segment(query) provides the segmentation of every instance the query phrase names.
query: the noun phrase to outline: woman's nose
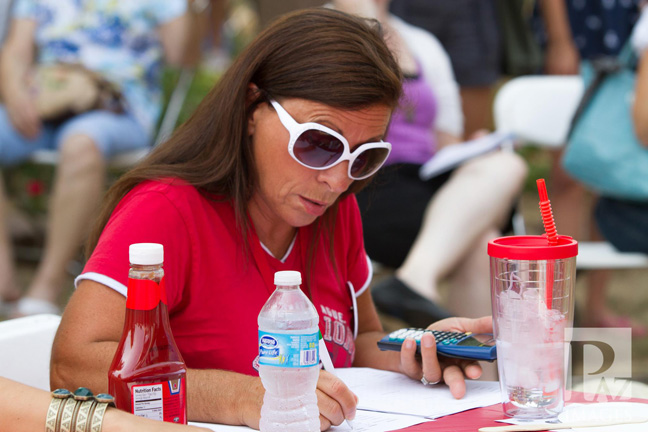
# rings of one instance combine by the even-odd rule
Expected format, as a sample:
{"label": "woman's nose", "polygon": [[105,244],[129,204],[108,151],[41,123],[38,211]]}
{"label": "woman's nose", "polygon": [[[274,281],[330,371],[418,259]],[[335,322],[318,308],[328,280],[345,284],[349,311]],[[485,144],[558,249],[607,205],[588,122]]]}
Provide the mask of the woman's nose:
{"label": "woman's nose", "polygon": [[328,169],[319,171],[318,180],[327,184],[332,192],[339,193],[345,192],[349,187],[353,181],[348,175],[349,161],[345,161]]}

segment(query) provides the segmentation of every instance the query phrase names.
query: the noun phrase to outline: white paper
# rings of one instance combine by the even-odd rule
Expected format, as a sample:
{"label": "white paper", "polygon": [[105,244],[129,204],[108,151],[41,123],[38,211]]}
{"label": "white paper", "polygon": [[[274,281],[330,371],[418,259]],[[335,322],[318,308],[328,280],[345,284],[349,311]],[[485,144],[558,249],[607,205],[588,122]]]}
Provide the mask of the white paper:
{"label": "white paper", "polygon": [[[508,419],[494,420],[497,422],[516,425],[529,425],[527,426],[536,425],[547,425],[547,430],[555,432],[565,432],[574,431],[574,429],[566,429],[554,430],[550,429],[552,424],[562,423],[556,419],[552,420],[534,420],[522,419],[506,418]],[[611,432],[603,429],[599,432]]]}
{"label": "white paper", "polygon": [[419,177],[423,180],[428,180],[433,177],[455,168],[465,161],[494,150],[511,138],[511,134],[506,134],[499,132],[494,132],[483,137],[461,143],[446,146],[441,149],[427,162],[419,169]]}
{"label": "white paper", "polygon": [[193,422],[189,422],[189,425],[201,427],[209,429],[216,432],[251,431],[255,431],[255,429],[250,428],[246,426],[233,426],[217,424],[209,423]]}
{"label": "white paper", "polygon": [[[417,416],[400,415],[358,410],[356,416],[352,423],[354,428],[351,428],[346,421],[338,426],[332,426],[328,431],[337,432],[382,432],[393,431],[433,420],[427,419]],[[231,426],[207,423],[189,422],[190,425],[202,427],[218,432],[252,431],[255,430],[245,426]]]}
{"label": "white paper", "polygon": [[348,426],[347,422],[343,422],[340,426],[332,426],[329,430],[335,432],[382,432],[393,431],[433,420],[427,419],[417,416],[400,415],[376,412],[357,410],[356,417],[353,421],[353,429]]}
{"label": "white paper", "polygon": [[[648,404],[632,402],[604,402],[598,403],[583,404],[579,403],[567,405],[557,419],[545,421],[541,420],[520,420],[512,418],[501,419],[496,421],[501,423],[530,425],[539,424],[548,424],[591,421],[622,421],[631,419],[644,418],[648,415]],[[648,423],[635,423],[601,427],[580,427],[576,429],[562,429],[568,431],[591,432],[645,432],[648,428]]]}
{"label": "white paper", "polygon": [[[427,421],[431,419],[479,407],[491,405],[501,402],[501,395],[498,382],[474,381],[466,381],[466,395],[458,401],[450,394],[448,387],[444,385],[424,386],[419,382],[398,373],[368,368],[337,368],[334,373],[359,397],[359,403],[352,429],[345,422],[329,430],[336,432],[362,432],[366,431],[377,432],[397,430]],[[243,426],[232,426],[204,423],[190,422],[191,425],[203,427],[219,432],[250,431],[254,429]]]}
{"label": "white paper", "polygon": [[479,407],[491,405],[501,402],[501,395],[498,382],[480,381],[466,381],[466,395],[461,399],[455,399],[450,393],[449,388],[445,385],[424,386],[419,382],[399,373],[367,368],[338,368],[335,373],[359,398],[358,409],[388,413],[412,415],[430,418],[435,418]]}

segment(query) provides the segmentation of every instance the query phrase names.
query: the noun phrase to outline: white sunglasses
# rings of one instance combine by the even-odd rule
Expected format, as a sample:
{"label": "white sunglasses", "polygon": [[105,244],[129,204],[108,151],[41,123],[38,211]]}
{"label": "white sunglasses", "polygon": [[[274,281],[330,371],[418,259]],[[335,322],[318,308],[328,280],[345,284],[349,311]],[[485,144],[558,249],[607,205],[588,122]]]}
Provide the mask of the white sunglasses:
{"label": "white sunglasses", "polygon": [[372,175],[383,165],[391,150],[391,144],[384,141],[360,144],[352,153],[348,142],[342,135],[327,127],[314,122],[304,123],[299,123],[277,102],[271,98],[270,102],[276,111],[281,122],[288,131],[290,135],[288,147],[289,154],[299,163],[304,166],[316,170],[322,170],[330,168],[344,161],[349,161],[348,176],[355,180],[362,180]]}

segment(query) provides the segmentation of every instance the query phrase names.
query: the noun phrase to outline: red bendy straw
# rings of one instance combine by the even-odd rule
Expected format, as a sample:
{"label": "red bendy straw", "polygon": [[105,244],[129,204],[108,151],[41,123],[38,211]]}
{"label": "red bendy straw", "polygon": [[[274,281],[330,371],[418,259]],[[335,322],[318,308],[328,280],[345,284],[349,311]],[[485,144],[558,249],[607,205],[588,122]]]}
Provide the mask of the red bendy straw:
{"label": "red bendy straw", "polygon": [[539,204],[543,223],[548,240],[550,245],[557,245],[558,240],[557,233],[549,199],[548,198],[545,181],[544,179],[538,179],[536,182],[537,184],[540,200]]}
{"label": "red bendy straw", "polygon": [[[540,200],[539,204],[543,223],[547,237],[549,245],[557,245],[558,241],[558,237],[554,219],[552,212],[551,207],[546,188],[545,179],[536,179]],[[546,286],[546,304],[548,309],[552,309],[553,289],[553,283],[554,263],[552,259],[547,263]]]}

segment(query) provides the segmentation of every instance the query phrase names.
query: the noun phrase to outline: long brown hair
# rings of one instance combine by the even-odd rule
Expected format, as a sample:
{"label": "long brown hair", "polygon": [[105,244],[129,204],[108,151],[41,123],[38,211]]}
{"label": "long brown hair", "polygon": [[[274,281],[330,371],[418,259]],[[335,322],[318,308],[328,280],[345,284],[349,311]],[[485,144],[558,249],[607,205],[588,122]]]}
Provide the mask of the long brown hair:
{"label": "long brown hair", "polygon": [[[165,178],[180,178],[204,192],[222,196],[232,202],[239,226],[244,235],[249,228],[245,210],[257,184],[257,175],[247,128],[247,120],[258,104],[264,102],[269,94],[275,98],[302,98],[342,109],[355,110],[378,104],[395,108],[401,93],[401,73],[396,61],[383,41],[379,24],[333,10],[318,8],[298,11],[280,18],[259,35],[235,61],[186,122],[178,128],[171,138],[154,149],[144,161],[121,177],[110,189],[97,222],[88,240],[86,251],[89,256],[97,244],[101,233],[118,202],[135,186],[145,180]],[[251,103],[247,97],[250,82],[262,90],[257,99]],[[344,195],[356,192],[364,186],[366,181],[355,181]],[[334,205],[325,216],[330,221],[338,209]]]}

